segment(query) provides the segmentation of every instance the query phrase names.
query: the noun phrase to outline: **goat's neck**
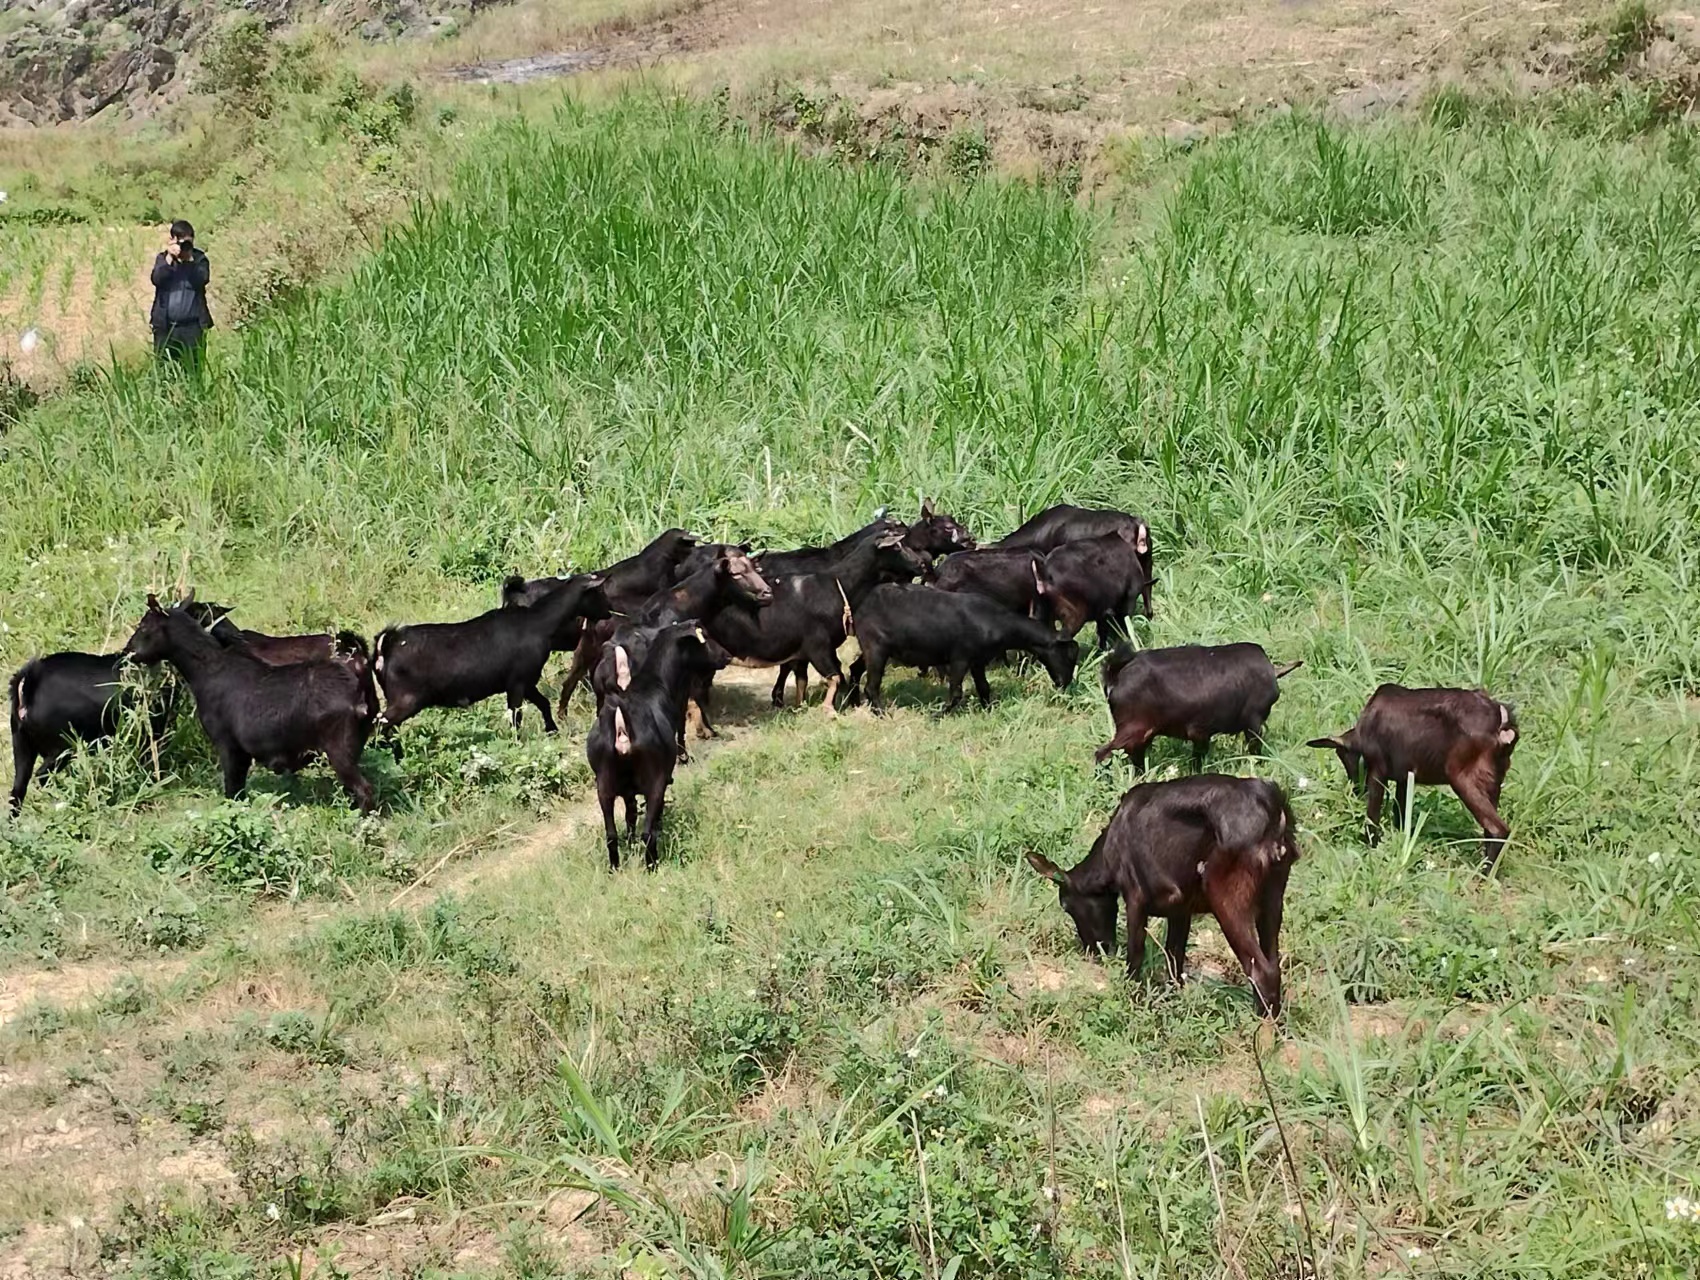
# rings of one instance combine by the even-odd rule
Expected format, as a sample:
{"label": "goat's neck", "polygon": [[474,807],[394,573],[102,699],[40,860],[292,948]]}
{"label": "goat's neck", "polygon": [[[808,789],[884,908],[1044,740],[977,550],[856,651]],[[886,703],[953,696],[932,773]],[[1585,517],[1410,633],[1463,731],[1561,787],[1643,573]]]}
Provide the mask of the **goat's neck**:
{"label": "goat's neck", "polygon": [[1069,887],[1078,892],[1090,894],[1099,894],[1113,891],[1117,888],[1112,867],[1106,853],[1107,831],[1100,834],[1086,858],[1068,873]]}
{"label": "goat's neck", "polygon": [[708,565],[667,591],[661,616],[670,621],[700,617],[712,604],[717,603],[720,585],[717,566]]}
{"label": "goat's neck", "polygon": [[878,564],[879,547],[870,541],[864,544],[838,562],[830,572],[853,608],[875,586],[881,582],[881,573]]}
{"label": "goat's neck", "polygon": [[171,619],[167,624],[167,637],[169,644],[164,656],[193,688],[227,662],[230,655],[196,623],[187,619]]}

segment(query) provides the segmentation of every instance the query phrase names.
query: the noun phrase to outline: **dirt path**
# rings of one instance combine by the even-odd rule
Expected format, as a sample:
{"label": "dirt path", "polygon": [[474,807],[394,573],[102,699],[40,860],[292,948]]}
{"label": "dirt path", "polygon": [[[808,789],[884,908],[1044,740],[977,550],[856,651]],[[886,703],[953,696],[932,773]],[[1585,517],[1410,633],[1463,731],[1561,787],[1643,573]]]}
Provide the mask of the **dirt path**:
{"label": "dirt path", "polygon": [[[449,890],[459,891],[501,882],[571,843],[586,842],[601,847],[601,814],[595,795],[587,793],[507,845],[456,859],[406,892],[406,900],[415,904],[428,901],[433,894]],[[715,676],[716,691],[735,691],[739,709],[731,715],[717,714],[719,738],[690,741],[690,762],[683,769],[697,768],[724,751],[737,750],[739,744],[759,734],[767,717],[751,709],[766,704],[775,677],[775,669],[730,666]],[[823,715],[817,703],[804,714]]]}
{"label": "dirt path", "polygon": [[4,1026],[26,1008],[39,1001],[69,1008],[88,1003],[109,991],[124,977],[134,977],[150,981],[173,976],[187,967],[187,960],[175,957],[170,959],[118,962],[107,960],[65,965],[52,969],[0,975],[0,1028]]}
{"label": "dirt path", "polygon": [[587,32],[582,46],[511,59],[487,61],[448,68],[444,77],[460,82],[482,84],[520,84],[607,69],[636,69],[719,45],[730,35],[740,6],[738,0],[701,0],[663,18],[619,32]]}

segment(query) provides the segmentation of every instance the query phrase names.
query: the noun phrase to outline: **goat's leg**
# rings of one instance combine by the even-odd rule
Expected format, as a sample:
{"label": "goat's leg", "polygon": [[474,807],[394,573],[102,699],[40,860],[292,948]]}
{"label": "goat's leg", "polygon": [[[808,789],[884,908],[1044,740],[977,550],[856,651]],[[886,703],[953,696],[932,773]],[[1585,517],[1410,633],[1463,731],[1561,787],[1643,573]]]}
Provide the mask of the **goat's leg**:
{"label": "goat's leg", "polygon": [[522,723],[524,694],[520,690],[510,689],[506,695],[506,702],[510,724],[514,731],[518,734]]}
{"label": "goat's leg", "polygon": [[868,704],[872,714],[883,715],[885,710],[883,699],[883,678],[886,664],[883,653],[876,653],[869,657],[865,652],[863,659],[866,663],[865,674],[865,687]]}
{"label": "goat's leg", "polygon": [[963,698],[963,683],[968,673],[969,663],[965,658],[953,658],[949,663],[947,675],[948,679],[949,697],[943,709],[943,714],[950,714],[960,706]]}
{"label": "goat's leg", "polygon": [[1101,763],[1117,750],[1125,750],[1136,772],[1144,772],[1146,749],[1154,735],[1146,726],[1134,720],[1124,724],[1118,724],[1113,738],[1095,751],[1095,761]]}
{"label": "goat's leg", "polygon": [[775,708],[783,709],[786,684],[791,673],[790,664],[783,662],[779,666],[776,681],[771,694],[771,702]]}
{"label": "goat's leg", "polygon": [[1381,832],[1381,817],[1388,779],[1385,772],[1379,767],[1371,767],[1368,773],[1366,788],[1366,815],[1365,836],[1367,845],[1374,846],[1379,843]]}
{"label": "goat's leg", "polygon": [[19,812],[39,755],[34,745],[26,739],[22,732],[14,731],[12,735],[12,746],[14,761],[14,773],[9,803],[10,810],[14,815]]}
{"label": "goat's leg", "polygon": [[1466,772],[1461,773],[1452,780],[1452,787],[1480,825],[1483,832],[1483,870],[1491,870],[1501,854],[1510,829],[1498,812],[1499,781],[1492,771],[1491,762],[1484,761]]}
{"label": "goat's leg", "polygon": [[[615,790],[611,780],[597,777],[597,796],[602,815],[610,871],[617,871],[619,867],[619,840],[614,812]],[[631,814],[631,804],[628,799],[627,806],[628,820]]]}
{"label": "goat's leg", "polygon": [[[552,713],[548,700],[544,697],[537,685],[534,683],[520,690],[523,701],[528,701],[537,708],[543,720],[546,733],[553,734],[559,730]],[[515,727],[518,728],[519,721],[517,709],[515,715]]]}
{"label": "goat's leg", "polygon": [[375,809],[375,800],[372,786],[359,767],[359,732],[352,731],[325,746],[325,753],[328,763],[356,806],[362,814],[369,814]]}
{"label": "goat's leg", "polygon": [[1279,936],[1284,910],[1284,895],[1290,872],[1290,864],[1284,861],[1275,863],[1264,878],[1261,888],[1257,924],[1259,945],[1267,958],[1279,969]]}
{"label": "goat's leg", "polygon": [[701,674],[695,678],[691,695],[698,712],[696,734],[699,739],[718,738],[718,732],[711,720],[711,707],[713,688],[713,672]]}
{"label": "goat's leg", "polygon": [[845,698],[845,707],[853,707],[859,705],[863,698],[863,683],[867,667],[865,657],[859,653],[852,663],[846,681],[848,687]]}
{"label": "goat's leg", "polygon": [[1244,742],[1248,754],[1267,757],[1267,747],[1263,734],[1265,720],[1255,720],[1248,723],[1244,732]]}
{"label": "goat's leg", "polygon": [[574,649],[568,671],[564,678],[557,704],[558,713],[562,718],[566,716],[571,695],[577,685],[585,679],[599,657],[599,648],[592,635],[594,624],[590,624],[585,627],[580,639]]}
{"label": "goat's leg", "polygon": [[1206,879],[1205,888],[1207,899],[1225,937],[1252,983],[1260,1010],[1272,1018],[1279,1015],[1281,1001],[1281,985],[1278,965],[1262,950],[1255,933],[1255,920],[1261,905],[1253,875],[1243,870],[1235,869]]}
{"label": "goat's leg", "polygon": [[646,869],[653,872],[658,868],[659,862],[658,846],[668,780],[664,778],[648,786],[645,794],[643,839]]}
{"label": "goat's leg", "polygon": [[970,663],[970,673],[972,677],[977,697],[983,709],[990,709],[993,701],[993,695],[987,678],[985,661]]}
{"label": "goat's leg", "polygon": [[1200,740],[1194,741],[1192,745],[1193,771],[1198,774],[1203,771],[1211,745],[1211,740],[1208,736]]}
{"label": "goat's leg", "polygon": [[1127,922],[1126,955],[1128,979],[1137,981],[1142,974],[1147,943],[1147,929],[1149,918],[1148,906],[1145,900],[1134,891],[1124,894]]}
{"label": "goat's leg", "polygon": [[233,799],[239,796],[245,787],[252,760],[250,756],[235,747],[219,750],[224,795],[228,799]]}
{"label": "goat's leg", "polygon": [[1181,913],[1169,918],[1165,942],[1165,958],[1169,979],[1177,985],[1184,984],[1184,967],[1192,916],[1183,909]]}

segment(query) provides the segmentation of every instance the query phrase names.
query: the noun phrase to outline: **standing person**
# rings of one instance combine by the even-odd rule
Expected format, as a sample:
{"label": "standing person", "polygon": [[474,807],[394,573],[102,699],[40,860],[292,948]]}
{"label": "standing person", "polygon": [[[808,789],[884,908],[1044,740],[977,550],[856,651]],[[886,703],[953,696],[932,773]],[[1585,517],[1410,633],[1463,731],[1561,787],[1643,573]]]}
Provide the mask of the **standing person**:
{"label": "standing person", "polygon": [[167,247],[157,255],[150,277],[156,290],[150,316],[156,353],[177,360],[198,360],[206,331],[214,325],[205,296],[210,274],[210,265],[206,254],[194,246],[194,228],[185,220],[171,222]]}

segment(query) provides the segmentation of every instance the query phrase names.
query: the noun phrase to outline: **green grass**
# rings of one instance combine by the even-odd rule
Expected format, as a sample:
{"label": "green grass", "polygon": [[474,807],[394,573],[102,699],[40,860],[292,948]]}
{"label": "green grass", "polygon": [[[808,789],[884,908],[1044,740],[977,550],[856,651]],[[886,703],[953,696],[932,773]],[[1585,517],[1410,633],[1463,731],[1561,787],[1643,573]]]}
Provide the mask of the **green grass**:
{"label": "green grass", "polygon": [[[1351,132],[1295,118],[1143,162],[1119,219],[1032,187],[925,182],[803,158],[693,109],[638,99],[484,134],[452,193],[423,208],[350,278],[261,317],[194,388],[131,369],[55,399],[0,441],[0,658],[122,638],[147,586],[187,577],[262,628],[454,617],[485,605],[503,572],[602,563],[668,523],[777,543],[839,532],[926,492],[986,535],[1057,498],[1118,502],[1150,517],[1163,566],[1150,643],[1250,639],[1306,666],[1283,684],[1266,762],[1219,744],[1216,766],[1277,777],[1293,795],[1305,852],[1288,893],[1285,1026],[1259,1032],[1243,980],[1214,929],[1198,931],[1204,974],[1181,992],[1130,986],[1077,955],[1068,922],[1021,852],[1078,858],[1117,801],[1126,770],[1089,765],[1108,729],[1091,665],[1067,695],[1008,671],[994,711],[937,720],[938,689],[899,680],[890,721],[768,715],[739,698],[734,742],[680,772],[661,873],[603,875],[594,821],[528,843],[531,817],[584,797],[580,717],[560,745],[510,737],[493,709],[422,718],[400,770],[372,752],[386,814],[362,825],[320,773],[227,806],[193,730],[160,760],[107,751],[38,793],[4,841],[1,947],[19,971],[37,955],[133,961],[164,946],[193,957],[188,973],[67,1012],[43,1005],[4,1032],[9,1057],[154,1120],[161,1141],[216,1141],[236,1179],[216,1205],[140,1202],[101,1228],[143,1275],[288,1258],[391,1206],[487,1233],[481,1262],[418,1264],[490,1274],[995,1276],[1687,1276],[1700,1261],[1700,1228],[1665,1218],[1666,1199],[1696,1192],[1699,936],[1695,921],[1700,469],[1700,210],[1691,133],[1673,126],[1633,137],[1464,108]],[[1358,800],[1308,737],[1345,726],[1379,680],[1485,685],[1517,706],[1524,732],[1505,795],[1514,838],[1495,879],[1480,878],[1469,817],[1447,793],[1422,792],[1407,829],[1366,851]],[[397,887],[452,851],[482,876],[393,901]],[[600,1207],[571,1224],[545,1207],[561,1188],[589,1188]],[[33,1182],[0,1205],[18,1223],[40,1217],[50,1192]]]}

